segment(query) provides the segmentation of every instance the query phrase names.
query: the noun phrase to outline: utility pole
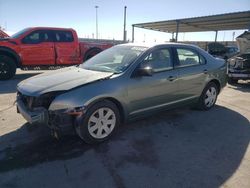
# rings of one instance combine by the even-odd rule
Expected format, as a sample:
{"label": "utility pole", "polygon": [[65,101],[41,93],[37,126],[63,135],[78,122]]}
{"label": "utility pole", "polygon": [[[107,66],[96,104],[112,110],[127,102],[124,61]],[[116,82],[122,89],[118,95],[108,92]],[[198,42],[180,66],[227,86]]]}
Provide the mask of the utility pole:
{"label": "utility pole", "polygon": [[99,6],[95,6],[96,10],[96,39],[98,39],[98,10]]}
{"label": "utility pole", "polygon": [[234,41],[235,36],[235,32],[233,32],[232,37],[232,41]]}
{"label": "utility pole", "polygon": [[127,6],[125,6],[124,9],[124,24],[123,37],[123,41],[126,42],[127,38],[126,40],[127,36],[126,25],[126,12]]}

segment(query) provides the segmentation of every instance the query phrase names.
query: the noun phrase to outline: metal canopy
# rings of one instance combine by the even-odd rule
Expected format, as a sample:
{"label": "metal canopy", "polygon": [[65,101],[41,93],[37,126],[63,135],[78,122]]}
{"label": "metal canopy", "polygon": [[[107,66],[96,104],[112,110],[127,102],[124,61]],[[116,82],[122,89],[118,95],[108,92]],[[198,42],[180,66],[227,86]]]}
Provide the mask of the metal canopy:
{"label": "metal canopy", "polygon": [[132,26],[134,31],[134,27],[142,28],[147,29],[164,32],[171,33],[176,33],[176,39],[178,35],[178,32],[197,32],[212,31],[229,30],[233,30],[250,29],[250,11],[243,11],[245,12],[240,12],[221,14],[208,16],[198,17],[188,18],[182,19],[170,20],[155,22],[142,23],[134,24]]}

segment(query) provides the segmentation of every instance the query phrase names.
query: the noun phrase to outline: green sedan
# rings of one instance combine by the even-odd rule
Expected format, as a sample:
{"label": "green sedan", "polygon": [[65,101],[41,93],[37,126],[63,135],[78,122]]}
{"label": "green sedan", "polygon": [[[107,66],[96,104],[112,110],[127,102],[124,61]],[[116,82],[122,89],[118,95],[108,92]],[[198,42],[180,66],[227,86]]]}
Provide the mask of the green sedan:
{"label": "green sedan", "polygon": [[221,59],[216,59],[203,50],[195,46],[176,43],[167,43],[163,44],[124,44],[115,46],[102,52],[80,65],[62,69],[36,76],[23,81],[17,86],[17,109],[28,122],[33,123],[40,123],[48,125],[56,137],[60,133],[64,133],[74,128],[79,136],[87,143],[96,143],[101,142],[109,138],[117,129],[121,123],[125,123],[130,120],[147,116],[157,112],[161,110],[189,104],[195,104],[199,109],[208,110],[214,106],[218,95],[227,82],[225,61]]}

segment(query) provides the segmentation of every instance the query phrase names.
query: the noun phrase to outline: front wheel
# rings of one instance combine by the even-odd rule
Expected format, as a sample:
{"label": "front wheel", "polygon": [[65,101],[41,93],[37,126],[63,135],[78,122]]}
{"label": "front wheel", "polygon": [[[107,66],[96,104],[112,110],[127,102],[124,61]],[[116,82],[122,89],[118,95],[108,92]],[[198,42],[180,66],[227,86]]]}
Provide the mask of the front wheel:
{"label": "front wheel", "polygon": [[114,134],[115,131],[118,127],[120,123],[120,116],[119,111],[114,103],[110,101],[105,100],[97,103],[90,107],[85,114],[81,116],[76,118],[76,122],[75,126],[77,134],[87,143],[92,144],[101,142],[107,139]]}
{"label": "front wheel", "polygon": [[215,104],[217,99],[218,93],[218,88],[216,84],[212,82],[210,82],[204,89],[199,99],[198,108],[202,110],[208,110],[212,108]]}
{"label": "front wheel", "polygon": [[9,57],[4,55],[0,55],[0,80],[7,80],[11,78],[15,75],[16,71],[16,65],[13,59]]}

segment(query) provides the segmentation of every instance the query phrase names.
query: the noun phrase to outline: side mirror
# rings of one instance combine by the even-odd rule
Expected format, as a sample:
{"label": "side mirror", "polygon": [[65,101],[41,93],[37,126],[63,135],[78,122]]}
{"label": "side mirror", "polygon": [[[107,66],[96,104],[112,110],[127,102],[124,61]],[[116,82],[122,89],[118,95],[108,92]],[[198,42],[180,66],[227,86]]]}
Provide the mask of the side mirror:
{"label": "side mirror", "polygon": [[153,70],[151,66],[147,65],[148,66],[139,67],[136,72],[136,75],[141,76],[152,76],[153,74]]}

